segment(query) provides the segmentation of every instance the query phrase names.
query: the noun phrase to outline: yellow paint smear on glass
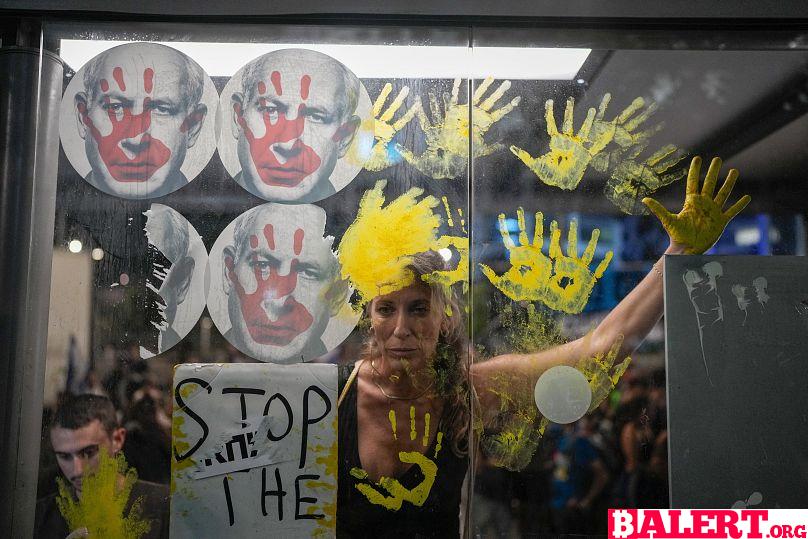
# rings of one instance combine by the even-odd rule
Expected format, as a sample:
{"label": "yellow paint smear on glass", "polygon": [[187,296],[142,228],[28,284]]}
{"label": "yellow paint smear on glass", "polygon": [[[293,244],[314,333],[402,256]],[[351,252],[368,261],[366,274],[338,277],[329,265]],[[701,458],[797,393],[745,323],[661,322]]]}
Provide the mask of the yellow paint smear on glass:
{"label": "yellow paint smear on glass", "polygon": [[361,304],[365,304],[377,295],[391,293],[412,284],[414,275],[405,268],[411,263],[413,255],[430,250],[434,247],[440,219],[432,210],[440,202],[430,195],[418,200],[424,190],[413,188],[385,206],[384,189],[387,181],[378,181],[374,188],[367,191],[361,199],[357,217],[346,231],[340,243],[338,256],[341,264],[343,278],[348,278],[359,293]]}
{"label": "yellow paint smear on glass", "polygon": [[[403,158],[423,174],[434,179],[451,179],[465,175],[471,146],[475,158],[484,157],[502,149],[502,144],[485,140],[485,136],[493,124],[497,122],[517,106],[522,98],[518,96],[498,108],[497,104],[511,85],[510,81],[504,81],[492,92],[484,98],[494,81],[493,77],[487,77],[475,90],[469,103],[459,104],[461,79],[454,80],[451,96],[441,97],[435,92],[429,92],[429,109],[431,120],[422,105],[416,112],[419,124],[425,135],[426,149],[419,155],[415,155],[409,150],[400,146],[396,147]],[[472,123],[470,128],[469,119],[470,115]]]}
{"label": "yellow paint smear on glass", "polygon": [[451,212],[447,197],[443,196],[441,199],[443,203],[446,212],[447,218],[447,223],[450,227],[454,227],[454,223]]}
{"label": "yellow paint smear on glass", "polygon": [[184,385],[180,390],[180,394],[183,399],[186,400],[196,391],[201,387],[194,383],[190,383]]}
{"label": "yellow paint smear on glass", "polygon": [[438,432],[437,435],[436,446],[434,452],[433,458],[437,458],[437,457],[439,453],[442,448],[443,434],[442,432]]}
{"label": "yellow paint smear on glass", "polygon": [[567,342],[562,333],[562,327],[560,322],[548,314],[547,309],[537,309],[535,304],[529,303],[524,307],[514,303],[509,303],[499,309],[499,318],[506,347],[498,353],[520,353],[524,354],[542,351]]}
{"label": "yellow paint smear on glass", "polygon": [[684,178],[686,171],[676,167],[686,155],[671,144],[662,148],[643,161],[639,161],[639,156],[645,146],[638,147],[630,152],[624,159],[620,159],[610,171],[610,177],[604,188],[604,193],[613,204],[626,214],[633,215],[647,214],[648,211],[641,201],[661,188]]}
{"label": "yellow paint smear on glass", "polygon": [[[319,456],[314,460],[317,464],[324,467],[325,475],[326,478],[333,479],[334,483],[329,483],[325,481],[310,481],[310,488],[322,488],[330,490],[334,489],[337,481],[338,465],[338,418],[336,413],[331,423],[334,434],[334,438],[332,443],[327,449],[321,446],[315,447],[315,451]],[[336,515],[337,507],[336,498],[335,496],[332,503],[324,503],[318,507],[320,511],[326,517],[316,520],[318,527],[314,532],[314,536],[333,536],[336,525]],[[313,511],[316,507],[310,505],[309,512]]]}
{"label": "yellow paint smear on glass", "polygon": [[[458,213],[460,217],[460,229],[452,230],[449,234],[439,237],[432,249],[444,255],[447,250],[451,252],[452,247],[457,253],[458,257],[453,269],[442,270],[436,271],[422,277],[425,282],[442,286],[446,289],[446,295],[451,296],[450,287],[457,283],[463,283],[463,293],[468,292],[469,266],[469,238],[464,226],[465,222],[462,218],[462,211],[458,207]],[[442,197],[446,216],[446,221],[450,229],[454,229],[456,224],[446,196]],[[452,316],[449,308],[447,315]],[[454,258],[454,252],[451,257]]]}
{"label": "yellow paint smear on glass", "polygon": [[519,471],[525,468],[531,461],[540,442],[548,421],[528,408],[524,408],[508,416],[507,422],[503,423],[495,434],[485,436],[481,438],[481,445],[486,454],[494,465],[513,471]]}
{"label": "yellow paint smear on glass", "polygon": [[592,394],[592,399],[588,412],[593,411],[608,397],[617,384],[620,378],[626,371],[631,361],[629,356],[617,365],[615,362],[619,354],[624,338],[620,336],[612,345],[607,353],[600,353],[590,358],[583,358],[574,367],[583,374],[589,383]]}
{"label": "yellow paint smear on glass", "polygon": [[[365,137],[352,143],[346,156],[347,160],[353,164],[364,165],[365,169],[372,171],[379,171],[394,165],[401,160],[391,151],[390,144],[396,134],[410,122],[422,106],[419,100],[407,109],[406,100],[410,90],[407,86],[402,87],[386,109],[385,104],[393,89],[393,84],[386,82],[373,104],[372,116],[363,121],[358,131],[359,136],[373,133],[373,137]],[[392,120],[400,110],[398,119]]]}
{"label": "yellow paint smear on glass", "polygon": [[527,383],[523,383],[512,376],[504,376],[494,379],[493,386],[488,390],[500,397],[501,411],[493,420],[486,421],[485,429],[492,433],[481,435],[481,447],[494,465],[515,471],[521,470],[530,463],[542,436],[537,426],[539,415],[535,406],[528,397]]}
{"label": "yellow paint smear on glass", "polygon": [[544,184],[568,190],[577,188],[589,167],[604,173],[614,170],[628,154],[633,160],[645,149],[650,138],[661,129],[662,123],[645,130],[639,129],[656,111],[656,103],[650,102],[647,107],[644,98],[638,97],[617,116],[610,120],[605,119],[606,111],[612,96],[607,93],[603,97],[597,111],[590,107],[577,133],[574,130],[574,98],[567,97],[561,129],[557,127],[553,99],[545,101],[545,120],[547,133],[549,137],[549,151],[536,157],[516,145],[509,148]]}
{"label": "yellow paint smear on glass", "polygon": [[[187,436],[182,429],[185,421],[185,417],[179,413],[175,412],[172,418],[172,443],[174,450],[178,454],[182,455],[191,448],[191,444],[186,441]],[[176,489],[175,478],[178,473],[195,465],[195,461],[191,457],[186,458],[181,461],[177,461],[172,451],[171,467],[170,493],[173,495]]]}
{"label": "yellow paint smear on glass", "polygon": [[58,479],[58,495],[56,499],[57,507],[67,523],[69,529],[87,528],[90,537],[110,539],[140,539],[150,530],[151,523],[142,517],[142,497],[129,503],[132,488],[137,480],[137,472],[133,469],[128,469],[122,452],[114,457],[108,455],[104,449],[99,454],[99,464],[95,473],[87,473],[83,476],[81,500],[76,500],[69,485],[62,479]]}

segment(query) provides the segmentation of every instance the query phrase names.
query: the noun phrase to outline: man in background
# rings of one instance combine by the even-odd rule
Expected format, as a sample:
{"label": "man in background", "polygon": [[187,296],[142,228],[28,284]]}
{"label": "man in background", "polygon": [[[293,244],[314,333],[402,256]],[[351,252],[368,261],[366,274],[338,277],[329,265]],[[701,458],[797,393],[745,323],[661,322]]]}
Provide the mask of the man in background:
{"label": "man in background", "polygon": [[[126,430],[119,425],[115,409],[108,398],[95,395],[68,396],[59,406],[53,416],[50,429],[50,440],[61,474],[69,482],[71,493],[77,500],[81,499],[83,478],[98,469],[101,452],[113,457],[122,450],[126,437]],[[125,511],[125,515],[137,499],[142,499],[141,515],[150,522],[150,529],[141,539],[168,539],[169,521],[169,491],[167,486],[138,481],[133,486]],[[64,539],[74,531],[73,537],[87,536],[79,530],[70,530],[56,503],[57,494],[53,494],[37,501],[34,537],[38,539]]]}

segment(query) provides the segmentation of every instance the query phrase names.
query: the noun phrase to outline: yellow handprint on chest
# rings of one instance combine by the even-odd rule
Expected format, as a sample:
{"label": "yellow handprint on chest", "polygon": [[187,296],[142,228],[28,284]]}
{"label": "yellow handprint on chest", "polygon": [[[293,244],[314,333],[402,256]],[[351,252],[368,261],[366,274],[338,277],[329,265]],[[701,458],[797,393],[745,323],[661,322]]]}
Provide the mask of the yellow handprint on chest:
{"label": "yellow handprint on chest", "polygon": [[[355,467],[350,470],[351,476],[363,482],[358,482],[353,486],[366,497],[370,503],[384,507],[392,511],[398,511],[405,501],[419,507],[425,503],[430,493],[435,481],[438,469],[436,462],[439,453],[442,447],[443,433],[439,431],[436,435],[436,444],[432,456],[416,451],[398,451],[398,458],[401,463],[414,465],[418,467],[423,477],[421,482],[412,488],[405,488],[396,478],[381,476],[377,482],[371,483],[367,472],[361,468]],[[416,425],[415,412],[415,406],[410,406],[410,427],[408,435],[412,442],[419,438],[423,448],[429,448],[430,430],[430,413],[425,413],[423,419],[423,435],[419,436]],[[390,410],[388,415],[394,440],[398,440],[399,434],[395,410]]]}

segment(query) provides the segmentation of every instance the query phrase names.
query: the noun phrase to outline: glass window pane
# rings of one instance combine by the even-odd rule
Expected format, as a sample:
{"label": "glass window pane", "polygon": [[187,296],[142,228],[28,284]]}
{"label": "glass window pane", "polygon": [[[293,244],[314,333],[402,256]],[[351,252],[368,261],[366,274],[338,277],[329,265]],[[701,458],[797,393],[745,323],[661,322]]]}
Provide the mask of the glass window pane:
{"label": "glass window pane", "polygon": [[[556,74],[473,81],[484,96],[505,84],[508,90],[493,106],[484,99],[472,117],[482,128],[474,155],[472,184],[473,242],[472,328],[477,378],[483,381],[480,453],[475,476],[472,517],[472,532],[484,536],[543,534],[606,534],[608,507],[669,507],[665,362],[661,256],[669,244],[668,232],[642,201],[651,196],[675,215],[683,208],[687,171],[693,157],[702,156],[701,181],[715,155],[724,159],[715,195],[732,167],[741,174],[724,210],[749,193],[753,201],[721,233],[706,233],[711,218],[702,217],[691,233],[666,224],[691,251],[712,254],[805,255],[805,185],[799,171],[806,159],[801,134],[805,127],[806,52],[785,31],[768,34],[665,29],[652,33],[645,31],[475,28],[474,56],[510,47],[549,51],[541,66],[525,65],[525,71],[553,70]],[[729,318],[735,303],[728,276],[720,285]],[[585,50],[583,63],[570,63],[574,50]],[[502,116],[488,128],[494,110]],[[715,421],[709,410],[699,411]]]}

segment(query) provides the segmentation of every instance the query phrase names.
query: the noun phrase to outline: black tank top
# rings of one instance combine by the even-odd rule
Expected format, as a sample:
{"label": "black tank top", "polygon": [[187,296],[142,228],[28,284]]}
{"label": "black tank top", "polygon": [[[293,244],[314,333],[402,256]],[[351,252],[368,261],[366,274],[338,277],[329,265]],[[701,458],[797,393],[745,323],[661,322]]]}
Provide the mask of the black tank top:
{"label": "black tank top", "polygon": [[[451,441],[445,432],[441,450],[436,458],[437,472],[434,484],[423,506],[418,507],[405,500],[397,512],[372,503],[354,486],[359,482],[374,483],[356,479],[349,473],[352,468],[361,468],[358,448],[357,383],[355,379],[338,410],[339,462],[337,520],[337,537],[405,537],[410,538],[433,537],[448,538],[460,536],[459,515],[462,485],[467,471],[468,461],[466,457],[457,457],[451,450]],[[410,489],[421,483],[424,478],[418,466],[413,465],[403,474],[396,478],[404,487]],[[339,377],[340,395],[354,365],[340,366]],[[425,453],[432,456],[436,440]],[[380,490],[382,494],[388,496],[387,492]]]}

